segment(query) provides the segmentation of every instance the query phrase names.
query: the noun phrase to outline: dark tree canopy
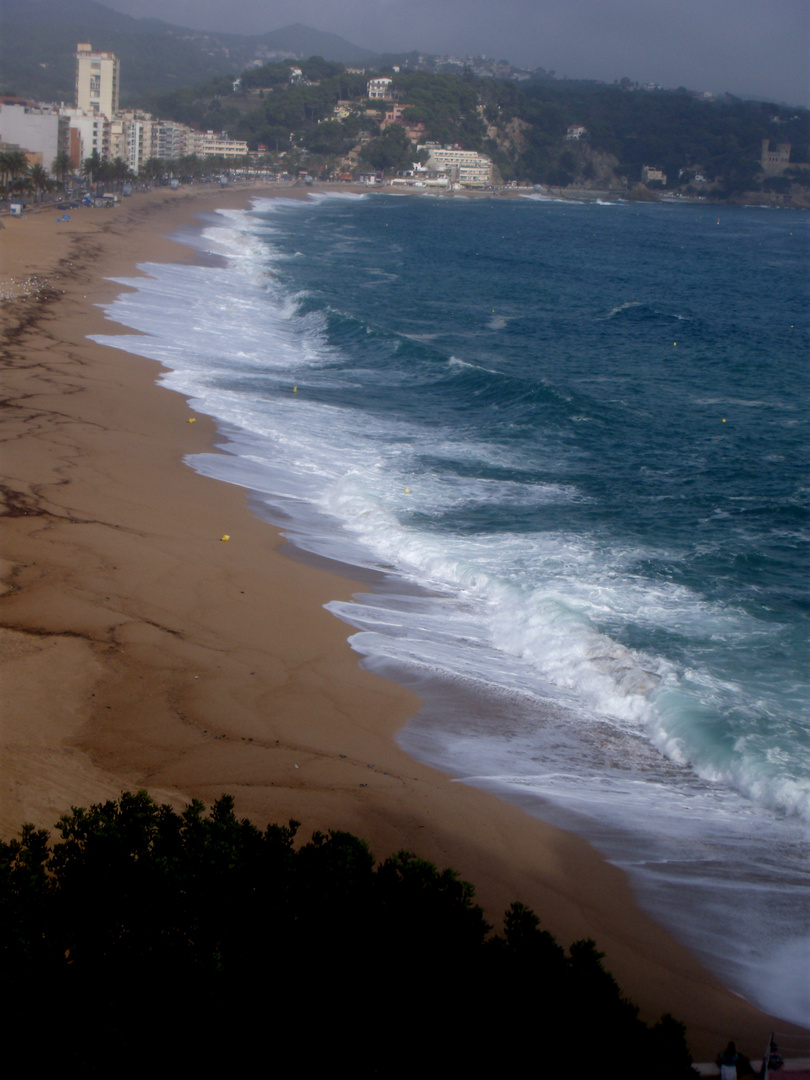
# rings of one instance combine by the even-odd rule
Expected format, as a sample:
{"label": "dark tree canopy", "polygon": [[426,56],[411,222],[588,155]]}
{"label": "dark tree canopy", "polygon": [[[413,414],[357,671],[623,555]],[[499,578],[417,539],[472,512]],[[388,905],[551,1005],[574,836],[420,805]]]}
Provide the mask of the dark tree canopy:
{"label": "dark tree canopy", "polygon": [[380,136],[369,141],[363,148],[361,152],[361,159],[374,170],[393,172],[408,170],[416,158],[416,151],[403,128],[398,125],[391,125]]}
{"label": "dark tree canopy", "polygon": [[57,823],[58,841],[27,825],[17,840],[0,844],[0,971],[10,1009],[6,1061],[27,1065],[43,1028],[64,1065],[80,1066],[84,1075],[126,1075],[178,1067],[239,1075],[293,1061],[305,1075],[346,1058],[354,1075],[394,1077],[448,1070],[482,1076],[499,1075],[507,1058],[510,1072],[540,1068],[545,1056],[621,1063],[623,1076],[648,1076],[677,1079],[691,1075],[682,1026],[667,1016],[652,1029],[643,1024],[606,969],[593,941],[577,942],[565,953],[528,908],[515,903],[506,914],[504,934],[493,937],[470,884],[406,851],[376,863],[365,842],[346,832],[315,833],[309,842],[296,846],[298,823],[261,829],[234,814],[233,800],[225,795],[208,811],[196,800],[180,814],[140,793],[67,814]]}

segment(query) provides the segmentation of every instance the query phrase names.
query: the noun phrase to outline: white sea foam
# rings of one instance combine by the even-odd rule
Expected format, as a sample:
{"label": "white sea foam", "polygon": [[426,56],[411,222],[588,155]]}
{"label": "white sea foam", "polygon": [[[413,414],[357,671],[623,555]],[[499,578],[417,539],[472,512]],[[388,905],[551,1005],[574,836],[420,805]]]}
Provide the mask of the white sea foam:
{"label": "white sea foam", "polygon": [[[621,641],[628,623],[649,633],[743,651],[765,631],[752,616],[707,600],[682,585],[650,579],[637,568],[650,559],[677,562],[679,553],[621,544],[614,538],[562,530],[449,534],[430,524],[468,506],[517,513],[524,507],[575,505],[585,497],[572,484],[532,484],[424,470],[422,457],[520,469],[520,449],[460,442],[449,429],[416,430],[412,424],[366,414],[360,427],[354,409],[323,401],[323,392],[344,378],[330,373],[337,354],[326,338],[323,313],[299,314],[299,298],[286,293],[273,273],[285,256],[268,257],[275,214],[302,210],[299,201],[263,203],[259,220],[231,211],[205,230],[205,245],[228,260],[226,267],[148,266],[150,276],[121,282],[133,288],[107,309],[115,319],[150,336],[106,337],[107,343],[160,360],[169,368],[164,383],[193,398],[194,407],[217,417],[228,433],[230,455],[197,455],[193,467],[247,487],[294,518],[288,530],[302,549],[396,576],[424,593],[383,595],[327,605],[356,629],[351,643],[372,667],[448,682],[500,707],[477,728],[465,714],[463,731],[454,730],[448,713],[426,733],[418,725],[404,735],[406,746],[477,782],[518,796],[544,797],[595,829],[635,829],[677,844],[732,821],[748,822],[759,806],[810,821],[810,784],[788,771],[773,737],[757,743],[755,723],[745,729],[744,695],[732,679],[685,653],[680,664]],[[779,727],[778,699],[762,676],[758,709]],[[737,715],[736,737],[718,737],[717,716]],[[452,356],[447,367],[497,372]],[[617,840],[593,836],[615,855]],[[185,312],[180,335],[175,312]],[[634,305],[617,306],[608,318]]]}
{"label": "white sea foam", "polygon": [[643,306],[640,301],[628,301],[612,308],[605,318],[610,319],[623,312],[631,309]]}
{"label": "white sea foam", "polygon": [[[267,241],[280,206],[275,199],[258,229],[246,228],[245,214],[230,210],[204,232],[210,248],[229,257],[229,267],[145,267],[151,276],[123,282],[140,290],[122,295],[114,306],[116,319],[152,334],[151,338],[115,338],[114,342],[162,361],[170,368],[165,384],[193,396],[198,407],[264,443],[264,452],[251,455],[250,487],[262,462],[272,474],[290,473],[283,489],[292,491],[296,475],[309,477],[311,501],[342,535],[346,558],[377,568],[394,567],[409,580],[455,598],[454,631],[462,642],[455,659],[443,653],[448,674],[464,668],[464,644],[480,634],[495,659],[482,676],[494,686],[575,695],[585,707],[624,730],[630,724],[677,764],[690,763],[705,780],[723,779],[751,797],[782,811],[810,814],[807,786],[762,767],[761,755],[708,752],[700,718],[701,710],[732,708],[738,690],[700,669],[678,671],[671,663],[619,643],[610,634],[627,623],[686,636],[713,635],[743,643],[758,630],[751,618],[707,603],[687,589],[636,576],[634,566],[654,553],[591,543],[586,536],[553,532],[448,536],[410,524],[412,513],[442,515],[459,506],[493,503],[501,509],[581,499],[571,486],[508,483],[424,473],[415,468],[412,427],[366,417],[364,433],[358,433],[353,411],[306,400],[306,391],[284,397],[261,393],[261,387],[282,387],[331,362],[321,314],[296,315],[298,298],[285,294],[267,273]],[[452,459],[465,449],[435,432],[419,437],[419,452]],[[188,311],[181,340],[174,335],[167,316],[178,309]],[[475,457],[487,456],[487,446],[475,445]],[[610,315],[637,305],[633,300],[613,310]],[[449,363],[467,367],[467,362],[451,356]]]}
{"label": "white sea foam", "polygon": [[521,192],[519,194],[521,198],[530,200],[535,202],[556,203],[563,203],[568,204],[581,205],[582,201],[569,198],[563,198],[538,192],[527,193]]}
{"label": "white sea foam", "polygon": [[748,399],[733,397],[701,397],[695,399],[695,403],[701,405],[715,405],[749,407],[753,408],[766,407],[793,410],[797,408],[796,403],[792,402],[771,401],[756,399]]}

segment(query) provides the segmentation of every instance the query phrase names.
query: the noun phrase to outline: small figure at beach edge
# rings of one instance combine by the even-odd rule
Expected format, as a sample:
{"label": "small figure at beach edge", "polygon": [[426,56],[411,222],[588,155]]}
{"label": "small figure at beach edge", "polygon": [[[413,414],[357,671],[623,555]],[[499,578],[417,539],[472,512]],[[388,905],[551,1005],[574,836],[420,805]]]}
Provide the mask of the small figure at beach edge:
{"label": "small figure at beach edge", "polygon": [[755,1080],[756,1076],[749,1059],[743,1054],[738,1052],[734,1041],[729,1041],[726,1049],[719,1054],[717,1060],[720,1070],[720,1080],[745,1080],[750,1077]]}
{"label": "small figure at beach edge", "polygon": [[737,1080],[737,1065],[739,1057],[734,1041],[729,1041],[725,1050],[719,1055],[718,1062],[720,1069],[720,1080]]}

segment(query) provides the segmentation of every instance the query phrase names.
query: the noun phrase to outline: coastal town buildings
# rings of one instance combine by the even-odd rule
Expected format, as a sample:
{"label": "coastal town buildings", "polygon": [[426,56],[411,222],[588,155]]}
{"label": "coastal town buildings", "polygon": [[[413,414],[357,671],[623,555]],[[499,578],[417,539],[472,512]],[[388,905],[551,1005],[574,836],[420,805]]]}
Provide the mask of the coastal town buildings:
{"label": "coastal town buildings", "polygon": [[764,139],[762,143],[761,164],[763,171],[770,175],[777,174],[790,164],[791,143],[780,143],[772,148],[770,139]]}
{"label": "coastal town buildings", "polygon": [[416,147],[418,151],[426,150],[428,157],[425,167],[429,173],[446,174],[450,182],[470,188],[491,186],[493,178],[492,161],[487,156],[471,150],[465,150],[458,146],[441,146],[437,143],[429,142]]}
{"label": "coastal town buildings", "polygon": [[59,113],[67,119],[69,126],[69,146],[68,151],[73,169],[79,169],[85,159],[96,154],[102,160],[112,160],[111,149],[111,121],[102,115],[87,112],[78,108],[62,108]]}
{"label": "coastal town buildings", "polygon": [[193,136],[192,130],[185,125],[177,122],[159,120],[150,118],[151,122],[150,156],[162,160],[170,160],[177,159],[193,152],[189,147],[189,143]]}
{"label": "coastal town buildings", "polygon": [[85,112],[106,117],[111,120],[115,117],[119,109],[120,64],[118,58],[111,52],[94,52],[90,43],[79,43],[77,47],[76,60],[76,107]]}
{"label": "coastal town buildings", "polygon": [[247,142],[228,138],[227,132],[199,131],[182,123],[161,120],[146,112],[119,109],[120,64],[114,53],[94,51],[89,43],[79,43],[76,52],[76,102],[75,106],[38,104],[15,98],[0,99],[0,147],[22,149],[31,165],[39,164],[49,169],[58,155],[66,155],[74,171],[79,171],[84,161],[95,156],[105,162],[121,160],[135,173],[140,172],[149,159],[174,160],[193,155],[201,156],[244,157],[248,154]]}
{"label": "coastal town buildings", "polygon": [[372,100],[393,100],[392,83],[392,79],[385,77],[371,78],[367,84],[367,96]]}
{"label": "coastal town buildings", "polygon": [[186,146],[194,148],[187,149],[185,153],[193,153],[201,157],[209,156],[242,157],[248,154],[248,146],[245,141],[229,139],[226,132],[216,133],[212,131],[204,132],[192,132],[188,128],[192,142],[187,141]]}
{"label": "coastal town buildings", "polygon": [[390,124],[403,122],[403,113],[406,107],[405,105],[393,104],[391,109],[385,112],[384,119],[381,125],[383,129]]}
{"label": "coastal town buildings", "polygon": [[659,168],[645,165],[642,167],[641,176],[642,182],[645,184],[652,182],[660,183],[662,186],[666,186],[667,180],[667,174]]}
{"label": "coastal town buildings", "polygon": [[248,153],[247,142],[229,139],[227,133],[209,131],[202,133],[182,123],[158,119],[143,111],[119,110],[118,103],[120,69],[118,59],[111,53],[93,53],[91,46],[80,43],[77,48],[77,68],[76,72],[77,106],[72,110],[65,110],[71,125],[79,134],[78,163],[96,152],[102,160],[122,159],[133,172],[139,172],[150,158],[166,161],[193,155],[204,156],[242,157]]}
{"label": "coastal town buildings", "polygon": [[408,123],[403,115],[407,105],[393,104],[390,110],[385,112],[384,118],[380,125],[380,129],[383,130],[393,124],[403,126],[410,140],[416,143],[420,142],[424,137],[425,133],[425,126],[424,122]]}
{"label": "coastal town buildings", "polygon": [[26,102],[0,101],[0,145],[20,147],[29,159],[29,165],[40,164],[48,168],[58,153],[67,149],[67,126],[57,110],[49,106],[39,106]]}

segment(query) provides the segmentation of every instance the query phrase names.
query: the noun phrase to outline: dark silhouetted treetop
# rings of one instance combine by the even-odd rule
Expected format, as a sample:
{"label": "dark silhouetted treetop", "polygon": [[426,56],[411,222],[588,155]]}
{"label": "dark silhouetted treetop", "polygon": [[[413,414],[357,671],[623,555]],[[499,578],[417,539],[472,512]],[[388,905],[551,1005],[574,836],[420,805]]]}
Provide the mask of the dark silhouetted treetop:
{"label": "dark silhouetted treetop", "polygon": [[125,1076],[177,1069],[238,1075],[279,1062],[307,1074],[346,1060],[353,1075],[396,1077],[447,1070],[485,1077],[529,1068],[542,1075],[542,1056],[569,1048],[577,1060],[616,1060],[627,1077],[655,1076],[675,1080],[691,1076],[683,1026],[666,1016],[652,1029],[639,1021],[636,1008],[625,1000],[592,941],[574,943],[567,955],[527,907],[516,902],[506,914],[503,935],[493,935],[469,883],[405,850],[376,864],[366,842],[344,831],[316,832],[307,843],[298,843],[298,822],[261,828],[234,813],[233,798],[223,795],[209,811],[197,800],[179,813],[140,792],[86,808],[76,808],[59,820],[53,844],[46,832],[25,825],[18,839],[0,843],[0,976],[8,1005],[7,1065],[28,1066],[45,1030],[48,1045],[58,1048],[60,1066],[80,1067],[83,1075]]}

